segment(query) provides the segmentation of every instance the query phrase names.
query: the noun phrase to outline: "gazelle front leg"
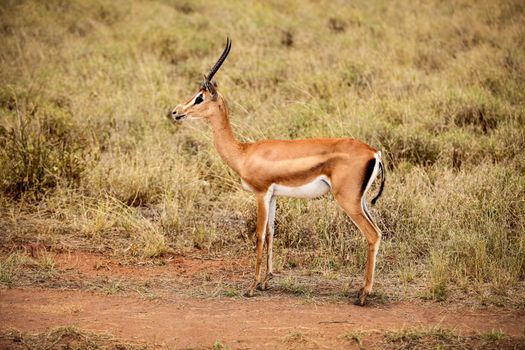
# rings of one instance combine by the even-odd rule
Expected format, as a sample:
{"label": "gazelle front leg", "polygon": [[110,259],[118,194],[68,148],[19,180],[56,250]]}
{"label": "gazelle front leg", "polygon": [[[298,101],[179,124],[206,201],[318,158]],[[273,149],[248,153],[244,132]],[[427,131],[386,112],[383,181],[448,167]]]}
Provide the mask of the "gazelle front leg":
{"label": "gazelle front leg", "polygon": [[256,254],[255,277],[254,281],[249,288],[245,295],[250,297],[254,295],[255,290],[260,281],[260,273],[265,237],[266,229],[268,222],[269,204],[273,194],[269,191],[265,193],[257,193],[257,230],[256,234],[257,238],[256,245]]}
{"label": "gazelle front leg", "polygon": [[274,226],[276,207],[276,196],[272,196],[269,205],[268,222],[266,230],[267,261],[266,270],[265,276],[261,285],[261,290],[265,290],[268,288],[268,284],[269,280],[273,277],[273,265],[272,267],[273,246]]}

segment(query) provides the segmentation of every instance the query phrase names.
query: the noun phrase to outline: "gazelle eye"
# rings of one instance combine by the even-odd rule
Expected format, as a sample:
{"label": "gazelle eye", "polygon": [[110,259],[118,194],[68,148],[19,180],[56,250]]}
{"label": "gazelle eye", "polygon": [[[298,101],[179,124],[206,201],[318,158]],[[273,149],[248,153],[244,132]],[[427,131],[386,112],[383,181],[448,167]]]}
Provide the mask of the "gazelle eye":
{"label": "gazelle eye", "polygon": [[195,106],[197,104],[199,104],[203,102],[203,96],[201,93],[200,96],[199,94],[195,100],[195,104],[194,102]]}

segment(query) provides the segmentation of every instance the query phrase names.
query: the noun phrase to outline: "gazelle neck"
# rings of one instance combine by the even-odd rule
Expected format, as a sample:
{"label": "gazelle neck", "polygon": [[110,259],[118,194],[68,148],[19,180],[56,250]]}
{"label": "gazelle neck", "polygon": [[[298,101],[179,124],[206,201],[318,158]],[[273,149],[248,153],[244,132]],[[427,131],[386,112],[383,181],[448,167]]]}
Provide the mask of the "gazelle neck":
{"label": "gazelle neck", "polygon": [[225,163],[238,173],[240,173],[240,168],[242,160],[242,156],[243,144],[238,141],[234,136],[231,127],[228,116],[229,112],[226,103],[222,97],[219,97],[218,106],[213,116],[209,118],[213,130],[214,144],[219,154]]}

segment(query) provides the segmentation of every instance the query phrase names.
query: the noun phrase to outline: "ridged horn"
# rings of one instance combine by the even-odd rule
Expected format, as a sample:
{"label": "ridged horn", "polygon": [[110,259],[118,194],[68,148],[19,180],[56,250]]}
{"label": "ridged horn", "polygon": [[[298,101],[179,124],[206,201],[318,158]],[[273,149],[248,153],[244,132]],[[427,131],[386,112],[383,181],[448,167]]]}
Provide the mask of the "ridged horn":
{"label": "ridged horn", "polygon": [[227,38],[226,45],[223,52],[216,63],[215,64],[211,69],[208,74],[205,78],[205,83],[210,83],[212,79],[215,74],[219,69],[227,57],[230,51],[231,47],[231,41],[228,36]]}

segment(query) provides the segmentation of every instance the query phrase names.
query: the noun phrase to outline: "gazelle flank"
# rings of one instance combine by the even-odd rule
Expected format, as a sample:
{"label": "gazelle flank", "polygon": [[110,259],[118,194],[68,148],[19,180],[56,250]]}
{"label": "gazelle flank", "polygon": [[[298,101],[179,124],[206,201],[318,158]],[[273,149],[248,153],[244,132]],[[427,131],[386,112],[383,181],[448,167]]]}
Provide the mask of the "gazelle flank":
{"label": "gazelle flank", "polygon": [[[223,161],[239,175],[244,189],[255,193],[257,200],[257,231],[255,277],[245,294],[252,297],[256,288],[263,290],[267,289],[269,281],[272,277],[272,249],[277,195],[301,198],[317,198],[331,191],[339,204],[363,234],[368,242],[368,252],[363,286],[355,303],[363,306],[367,296],[372,290],[376,260],[381,237],[381,233],[367,209],[365,195],[381,171],[382,175],[380,189],[372,201],[373,205],[381,194],[384,186],[385,172],[380,151],[362,142],[349,138],[325,138],[294,140],[264,140],[253,143],[241,143],[235,138],[230,125],[228,106],[222,95],[218,93],[216,84],[212,79],[225,60],[231,48],[231,41],[227,39],[226,47],[218,60],[205,78],[198,92],[186,102],[177,106],[170,115],[175,122],[185,119],[203,119],[209,122],[213,131],[214,144]],[[261,277],[261,267],[265,242],[267,249],[267,254],[265,274]]]}

